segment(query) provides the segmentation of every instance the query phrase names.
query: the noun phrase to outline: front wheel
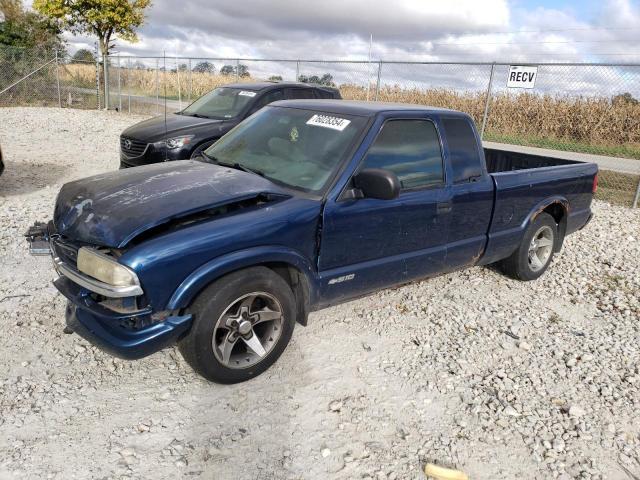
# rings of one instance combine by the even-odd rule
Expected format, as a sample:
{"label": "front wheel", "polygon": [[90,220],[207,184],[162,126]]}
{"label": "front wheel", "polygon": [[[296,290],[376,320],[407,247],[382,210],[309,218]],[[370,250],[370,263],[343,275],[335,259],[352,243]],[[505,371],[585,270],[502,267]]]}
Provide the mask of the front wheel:
{"label": "front wheel", "polygon": [[291,337],[295,323],[295,300],[290,287],[284,279],[267,267],[254,267],[232,273],[211,284],[196,298],[190,309],[194,318],[191,330],[179,343],[179,348],[186,361],[201,375],[211,381],[228,384],[241,382],[255,377],[274,364],[286,347]]}
{"label": "front wheel", "polygon": [[511,256],[501,262],[502,270],[508,275],[516,279],[527,281],[536,279],[542,275],[547,269],[553,258],[554,247],[558,232],[558,228],[554,218],[550,215],[546,213],[541,213],[536,218],[529,226],[526,231],[519,247]]}

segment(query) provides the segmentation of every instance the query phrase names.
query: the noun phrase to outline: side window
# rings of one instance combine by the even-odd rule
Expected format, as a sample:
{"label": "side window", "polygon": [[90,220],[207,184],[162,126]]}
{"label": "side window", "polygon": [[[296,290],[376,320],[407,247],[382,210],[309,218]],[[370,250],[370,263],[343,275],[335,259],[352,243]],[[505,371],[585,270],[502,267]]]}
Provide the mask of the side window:
{"label": "side window", "polygon": [[250,110],[249,114],[252,114],[259,110],[263,107],[273,102],[284,99],[283,89],[277,89],[266,93],[257,100],[255,105]]}
{"label": "side window", "polygon": [[438,134],[433,122],[426,120],[391,120],[386,122],[365,157],[362,168],[380,168],[390,170],[398,176],[402,189],[408,189],[444,183],[443,163]]}
{"label": "side window", "polygon": [[287,94],[287,99],[314,99],[316,98],[313,90],[308,88],[296,88],[292,89],[288,89]]}
{"label": "side window", "polygon": [[450,160],[453,172],[453,183],[459,183],[468,182],[475,178],[480,177],[483,172],[476,138],[473,128],[467,119],[463,118],[443,118],[442,121],[450,153]]}

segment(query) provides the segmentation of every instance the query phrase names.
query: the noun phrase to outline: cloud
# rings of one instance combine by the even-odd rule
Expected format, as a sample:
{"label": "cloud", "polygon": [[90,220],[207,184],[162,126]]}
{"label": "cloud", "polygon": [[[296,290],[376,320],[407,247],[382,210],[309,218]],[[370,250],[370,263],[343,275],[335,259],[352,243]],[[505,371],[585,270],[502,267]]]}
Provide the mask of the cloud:
{"label": "cloud", "polygon": [[[419,0],[400,0],[393,2],[378,0],[328,0],[318,3],[283,0],[264,1],[156,0],[139,35],[140,41],[134,44],[117,41],[118,50],[122,55],[218,58],[365,60],[369,54],[369,36],[373,34],[372,58],[399,61],[499,62],[528,63],[559,62],[640,62],[637,27],[640,22],[640,7],[631,0],[606,0],[598,4],[593,12],[586,12],[579,1],[571,6],[536,7],[526,3],[503,0],[439,2]],[[481,90],[486,89],[488,66],[455,66],[384,65],[383,82],[408,86],[457,86],[464,89]],[[637,90],[640,73],[633,69],[615,67],[604,69],[549,67],[544,91],[561,90],[588,94],[599,91]],[[377,75],[377,67],[364,64],[320,63],[290,62],[246,62],[252,74],[264,78],[275,74],[294,80],[296,71],[308,75],[331,72],[337,81],[363,85]],[[74,38],[74,44],[92,45],[92,38]],[[217,67],[235,60],[213,60]],[[177,61],[169,58],[166,67],[174,68]]]}

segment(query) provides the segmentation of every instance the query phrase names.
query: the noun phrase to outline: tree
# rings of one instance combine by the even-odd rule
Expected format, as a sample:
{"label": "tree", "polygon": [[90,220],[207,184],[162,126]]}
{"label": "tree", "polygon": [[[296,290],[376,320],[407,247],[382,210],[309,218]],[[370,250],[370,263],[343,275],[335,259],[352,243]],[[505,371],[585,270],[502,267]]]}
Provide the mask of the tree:
{"label": "tree", "polygon": [[24,10],[21,0],[0,0],[0,16],[4,18],[0,23],[0,45],[28,48],[40,48],[56,50],[61,54],[64,50],[64,43],[61,38],[61,30],[56,21],[43,16],[38,13]]}
{"label": "tree", "polygon": [[230,65],[224,65],[220,70],[220,74],[225,75],[223,76],[236,75],[242,78],[251,77],[247,66],[243,64],[239,64],[237,67]]}
{"label": "tree", "polygon": [[151,4],[151,0],[33,0],[33,8],[42,14],[58,21],[61,27],[77,34],[91,34],[97,36],[101,54],[106,57],[112,47],[111,41],[116,36],[123,40],[131,42],[137,41],[136,29],[144,23],[144,10]]}
{"label": "tree", "polygon": [[282,81],[283,79],[283,77],[279,75],[273,75],[268,78],[269,81]]}
{"label": "tree", "polygon": [[627,92],[613,96],[611,101],[613,106],[636,105],[640,102],[637,99],[633,97],[631,93]]}
{"label": "tree", "polygon": [[322,85],[331,86],[335,86],[332,75],[328,73],[325,73],[320,79],[318,83]]}
{"label": "tree", "polygon": [[335,86],[332,75],[328,73],[324,73],[321,77],[314,75],[308,77],[305,75],[300,75],[298,78],[299,81],[305,83],[311,83],[329,86]]}
{"label": "tree", "polygon": [[238,76],[242,78],[248,77],[251,75],[250,74],[248,70],[248,66],[243,64],[239,64],[237,68],[238,72]]}
{"label": "tree", "polygon": [[73,56],[71,61],[76,63],[83,62],[88,62],[95,63],[95,58],[94,53],[87,49],[79,49]]}
{"label": "tree", "polygon": [[33,0],[33,8],[42,14],[58,21],[62,28],[66,29],[75,34],[92,34],[97,36],[101,53],[104,60],[104,82],[105,104],[108,109],[109,101],[109,73],[107,57],[112,46],[111,42],[115,35],[123,40],[131,42],[137,41],[136,29],[144,23],[144,10],[151,4],[151,0]]}
{"label": "tree", "polygon": [[235,72],[235,67],[234,67],[231,65],[224,65],[220,70],[220,74],[224,76],[228,76],[234,74]]}
{"label": "tree", "polygon": [[207,61],[205,61],[197,63],[193,69],[194,72],[201,73],[213,73],[215,70],[215,66],[211,63]]}

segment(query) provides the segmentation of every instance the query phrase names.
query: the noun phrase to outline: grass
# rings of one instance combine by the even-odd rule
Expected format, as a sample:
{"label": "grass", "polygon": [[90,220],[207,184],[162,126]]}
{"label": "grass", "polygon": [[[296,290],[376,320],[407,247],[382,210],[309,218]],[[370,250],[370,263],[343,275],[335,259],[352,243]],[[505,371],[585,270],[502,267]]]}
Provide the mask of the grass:
{"label": "grass", "polygon": [[526,136],[503,134],[496,132],[485,131],[484,139],[490,141],[503,143],[552,149],[557,150],[584,153],[627,158],[640,160],[640,144],[628,145],[595,145],[587,143],[564,139],[545,138],[534,136]]}
{"label": "grass", "polygon": [[620,205],[631,206],[635,195],[636,189],[640,181],[640,175],[634,175],[604,170],[600,170],[598,176],[598,189],[596,193],[595,198]]}

